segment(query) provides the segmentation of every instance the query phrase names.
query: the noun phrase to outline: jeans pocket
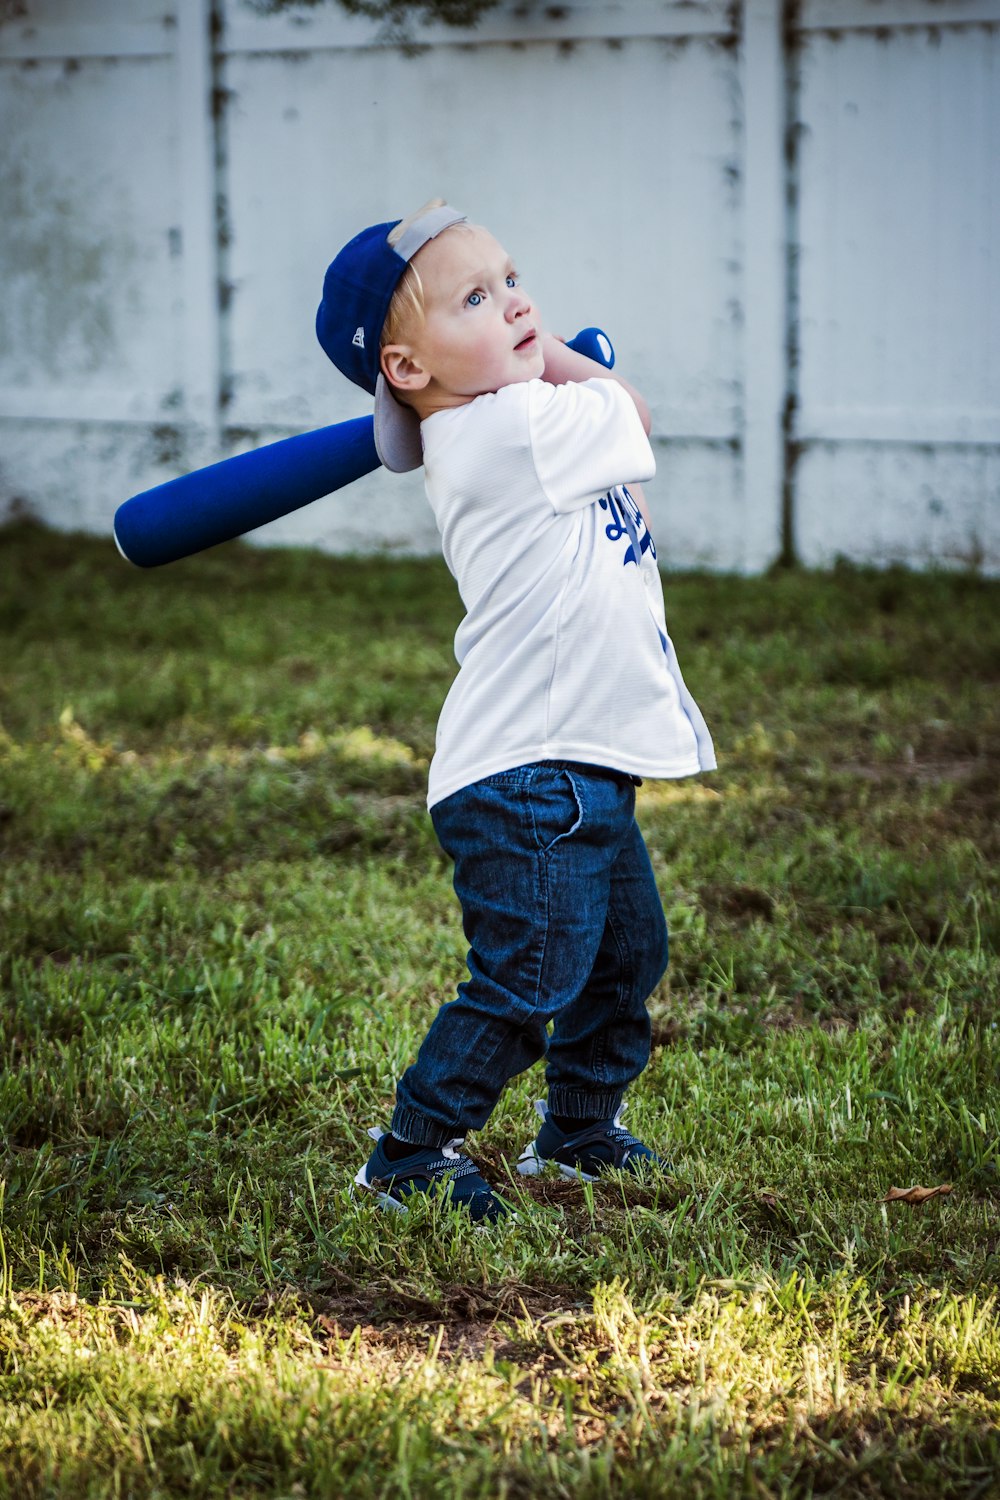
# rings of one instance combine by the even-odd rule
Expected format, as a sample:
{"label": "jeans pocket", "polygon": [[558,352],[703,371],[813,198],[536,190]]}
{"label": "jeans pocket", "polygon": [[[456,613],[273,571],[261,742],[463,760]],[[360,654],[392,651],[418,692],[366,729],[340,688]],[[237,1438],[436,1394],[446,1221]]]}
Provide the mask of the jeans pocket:
{"label": "jeans pocket", "polygon": [[528,793],[534,836],[540,852],[547,853],[561,841],[574,834],[583,821],[583,808],[577,784],[571,772],[564,769],[547,769],[538,772],[532,779]]}

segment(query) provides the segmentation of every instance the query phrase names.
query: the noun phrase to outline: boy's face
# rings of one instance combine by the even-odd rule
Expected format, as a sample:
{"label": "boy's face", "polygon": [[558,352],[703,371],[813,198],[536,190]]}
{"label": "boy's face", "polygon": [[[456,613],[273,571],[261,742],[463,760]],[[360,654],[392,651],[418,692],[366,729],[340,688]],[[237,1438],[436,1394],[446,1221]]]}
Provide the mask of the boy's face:
{"label": "boy's face", "polygon": [[[424,290],[425,321],[409,331],[405,344],[392,347],[407,351],[402,361],[387,360],[391,382],[411,391],[424,412],[464,404],[478,395],[541,376],[544,367],[541,321],[537,310],[521,286],[512,260],[489,232],[477,226],[448,229],[424,246],[413,259]],[[414,383],[405,382],[409,373]]]}

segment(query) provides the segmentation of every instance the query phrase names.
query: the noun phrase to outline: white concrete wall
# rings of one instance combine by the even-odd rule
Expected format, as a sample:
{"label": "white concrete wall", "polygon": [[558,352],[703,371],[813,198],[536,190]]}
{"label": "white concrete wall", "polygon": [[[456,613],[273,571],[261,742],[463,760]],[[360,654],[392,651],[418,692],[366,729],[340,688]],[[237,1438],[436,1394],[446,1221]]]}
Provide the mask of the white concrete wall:
{"label": "white concrete wall", "polygon": [[[800,445],[794,476],[796,543],[804,560],[822,564],[835,558],[898,557],[1000,567],[1000,31],[993,6],[812,0],[803,7],[796,115],[802,122],[797,176],[798,340],[796,435]],[[888,33],[873,23],[895,21]]]}
{"label": "white concrete wall", "polygon": [[[17,501],[54,525],[108,532],[116,505],[131,493],[227,454],[365,411],[369,403],[326,362],[311,329],[326,261],[359,226],[404,213],[438,191],[494,230],[513,252],[551,327],[566,334],[595,321],[612,333],[621,365],[652,400],[659,472],[649,490],[663,562],[756,571],[793,545],[804,559],[957,560],[1000,569],[1000,383],[997,306],[1000,0],[693,0],[579,0],[554,8],[505,1],[473,32],[434,28],[417,54],[380,44],[374,27],[327,4],[263,18],[249,0],[217,0],[222,29],[211,47],[210,0],[20,0],[0,15],[0,515]],[[434,551],[437,536],[417,478],[377,474],[258,533],[260,539],[346,550]]]}

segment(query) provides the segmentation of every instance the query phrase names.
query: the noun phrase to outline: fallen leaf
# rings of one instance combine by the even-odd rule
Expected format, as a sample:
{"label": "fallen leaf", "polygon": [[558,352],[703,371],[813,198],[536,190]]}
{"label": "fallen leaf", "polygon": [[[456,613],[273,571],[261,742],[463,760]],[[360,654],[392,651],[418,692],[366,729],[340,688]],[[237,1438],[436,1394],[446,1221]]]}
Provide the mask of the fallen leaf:
{"label": "fallen leaf", "polygon": [[953,1190],[951,1183],[946,1183],[930,1188],[917,1185],[907,1188],[891,1187],[882,1202],[888,1202],[896,1201],[919,1205],[938,1195],[949,1195]]}

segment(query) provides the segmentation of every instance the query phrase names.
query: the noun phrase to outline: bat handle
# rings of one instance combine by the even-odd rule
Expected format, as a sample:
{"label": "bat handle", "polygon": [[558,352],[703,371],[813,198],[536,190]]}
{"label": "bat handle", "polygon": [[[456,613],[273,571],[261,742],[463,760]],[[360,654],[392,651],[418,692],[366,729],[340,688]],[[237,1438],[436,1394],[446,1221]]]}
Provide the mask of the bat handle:
{"label": "bat handle", "polygon": [[599,328],[591,326],[583,329],[572,339],[567,341],[567,347],[603,365],[608,369],[613,368],[615,361],[614,349],[608,336]]}

